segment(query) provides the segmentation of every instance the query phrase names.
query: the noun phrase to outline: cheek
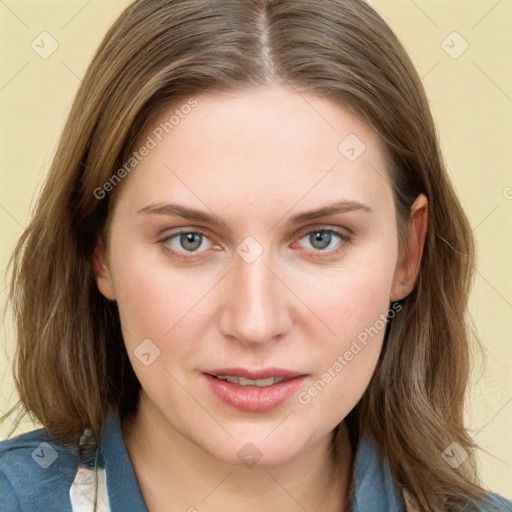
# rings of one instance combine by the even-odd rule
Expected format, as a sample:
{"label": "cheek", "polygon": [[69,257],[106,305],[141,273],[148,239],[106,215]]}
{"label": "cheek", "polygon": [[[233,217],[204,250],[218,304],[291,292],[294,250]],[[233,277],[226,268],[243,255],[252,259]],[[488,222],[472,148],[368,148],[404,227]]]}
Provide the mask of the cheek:
{"label": "cheek", "polygon": [[375,243],[371,247],[353,253],[340,266],[321,272],[304,272],[295,289],[300,289],[300,293],[311,307],[323,321],[326,333],[330,331],[332,342],[327,345],[342,349],[345,344],[367,328],[371,328],[389,307],[396,260],[396,250],[383,243]]}
{"label": "cheek", "polygon": [[120,246],[119,254],[123,254],[113,273],[113,279],[126,349],[133,368],[141,385],[151,396],[155,403],[164,404],[177,400],[185,403],[189,397],[182,393],[174,378],[182,381],[182,362],[191,360],[198,351],[198,344],[190,341],[200,339],[201,321],[196,313],[201,310],[201,299],[215,282],[212,276],[193,276],[180,270],[153,260],[150,251],[133,248],[123,251]]}
{"label": "cheek", "polygon": [[307,388],[297,397],[299,404],[308,410],[308,415],[323,417],[326,424],[333,427],[350,412],[361,398],[371,379],[380,354],[387,324],[386,319],[390,305],[390,295],[395,263],[395,254],[388,249],[388,254],[375,252],[372,254],[379,254],[379,259],[367,260],[362,256],[358,263],[340,268],[327,279],[316,279],[303,283],[302,291],[307,294],[306,300],[322,320],[323,326],[317,321],[309,336],[316,340],[309,352],[313,367],[319,370],[312,378]]}
{"label": "cheek", "polygon": [[[130,334],[129,338],[143,337],[161,340],[169,334],[177,323],[193,310],[207,290],[214,284],[213,276],[203,272],[192,273],[167,265],[159,249],[139,244],[124,247],[120,242],[116,245],[112,243],[112,261],[116,263],[111,273],[124,332]],[[134,343],[137,339],[131,339],[129,343]]]}
{"label": "cheek", "polygon": [[351,274],[336,277],[327,281],[328,289],[311,288],[309,294],[310,302],[319,313],[319,316],[335,335],[337,339],[344,340],[356,336],[361,330],[374,324],[379,315],[389,307],[392,277],[367,273],[349,273]]}

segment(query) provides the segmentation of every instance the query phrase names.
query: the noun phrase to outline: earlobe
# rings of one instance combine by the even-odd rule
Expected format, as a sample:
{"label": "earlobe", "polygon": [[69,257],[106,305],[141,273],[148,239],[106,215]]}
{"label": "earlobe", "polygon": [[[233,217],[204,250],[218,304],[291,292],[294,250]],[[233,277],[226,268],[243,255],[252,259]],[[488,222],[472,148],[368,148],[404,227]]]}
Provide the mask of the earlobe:
{"label": "earlobe", "polygon": [[420,194],[412,205],[407,230],[406,244],[399,257],[395,272],[392,289],[391,300],[395,301],[404,299],[413,289],[419,272],[425,241],[428,218],[428,202],[425,194]]}
{"label": "earlobe", "polygon": [[99,290],[108,300],[115,300],[115,297],[110,270],[107,264],[106,249],[102,237],[98,237],[92,258],[92,263],[93,273]]}

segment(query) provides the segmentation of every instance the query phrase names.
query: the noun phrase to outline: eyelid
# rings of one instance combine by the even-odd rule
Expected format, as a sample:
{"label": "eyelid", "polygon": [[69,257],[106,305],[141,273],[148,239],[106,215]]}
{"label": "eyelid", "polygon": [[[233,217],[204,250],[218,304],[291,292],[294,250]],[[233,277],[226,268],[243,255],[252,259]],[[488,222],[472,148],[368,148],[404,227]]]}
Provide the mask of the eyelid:
{"label": "eyelid", "polygon": [[192,233],[195,234],[199,234],[209,238],[209,236],[205,231],[200,228],[196,227],[188,227],[190,228],[185,227],[185,228],[180,227],[178,228],[172,228],[164,231],[160,237],[164,240],[182,234],[188,234]]}
{"label": "eyelid", "polygon": [[305,235],[315,231],[320,231],[333,232],[344,238],[349,238],[353,236],[353,231],[348,228],[330,225],[329,224],[323,225],[312,225],[302,228],[297,236],[299,238]]}

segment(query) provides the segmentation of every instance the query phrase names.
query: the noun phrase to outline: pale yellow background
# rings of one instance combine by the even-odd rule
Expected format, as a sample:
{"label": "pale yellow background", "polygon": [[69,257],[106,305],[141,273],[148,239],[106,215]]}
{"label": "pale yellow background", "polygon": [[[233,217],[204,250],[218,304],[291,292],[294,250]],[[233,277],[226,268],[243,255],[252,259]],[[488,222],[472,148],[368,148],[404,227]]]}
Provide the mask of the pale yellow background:
{"label": "pale yellow background", "polygon": [[[512,445],[509,432],[512,418],[512,313],[512,173],[512,0],[506,0],[414,0],[372,0],[372,4],[398,34],[418,68],[432,105],[448,167],[457,190],[469,215],[479,245],[479,265],[471,301],[471,310],[488,354],[487,366],[477,365],[467,421],[476,439],[492,455],[481,453],[481,477],[488,487],[512,499]],[[125,1],[37,1],[5,0],[0,3],[0,32],[1,72],[0,78],[1,140],[0,166],[1,178],[0,211],[1,252],[3,267],[28,218],[51,160],[56,142],[79,82],[94,51],[111,23],[129,2]],[[0,351],[1,411],[14,401],[10,365],[13,348],[13,336],[9,314],[2,335],[2,347]],[[59,45],[55,53],[44,61],[31,49],[31,42],[43,31],[49,32]],[[456,30],[470,46],[459,58],[453,60],[440,44]],[[451,36],[445,44],[459,48],[462,41]],[[0,288],[3,303],[6,295],[5,281]]]}

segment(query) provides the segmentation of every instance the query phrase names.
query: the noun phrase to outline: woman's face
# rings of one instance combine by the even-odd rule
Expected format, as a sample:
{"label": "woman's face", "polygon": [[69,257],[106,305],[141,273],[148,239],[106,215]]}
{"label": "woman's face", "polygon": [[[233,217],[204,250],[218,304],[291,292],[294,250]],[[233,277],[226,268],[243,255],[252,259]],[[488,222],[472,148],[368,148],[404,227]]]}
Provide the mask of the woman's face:
{"label": "woman's face", "polygon": [[105,267],[96,271],[99,290],[118,303],[127,351],[152,413],[173,432],[219,460],[241,464],[247,454],[262,464],[279,464],[325,440],[361,398],[374,371],[381,348],[390,301],[399,298],[401,286],[406,283],[399,257],[394,203],[379,139],[371,130],[346,111],[328,100],[271,86],[257,91],[196,96],[164,111],[139,140],[133,168],[121,184],[110,227]]}

